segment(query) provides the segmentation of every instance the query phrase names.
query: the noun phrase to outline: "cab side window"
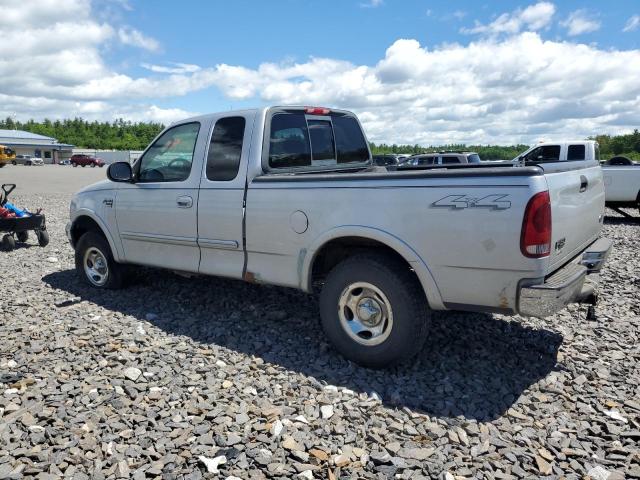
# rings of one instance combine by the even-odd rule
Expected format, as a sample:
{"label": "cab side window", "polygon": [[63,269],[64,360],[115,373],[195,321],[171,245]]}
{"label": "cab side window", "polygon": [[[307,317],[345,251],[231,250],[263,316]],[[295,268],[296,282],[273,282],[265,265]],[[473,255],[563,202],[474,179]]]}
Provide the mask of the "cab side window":
{"label": "cab side window", "polygon": [[442,164],[456,164],[461,163],[460,159],[456,156],[443,156],[442,159]]}
{"label": "cab side window", "polygon": [[207,159],[206,176],[208,180],[217,181],[229,181],[235,179],[238,174],[242,150],[246,122],[244,117],[228,117],[217,120],[213,130]]}
{"label": "cab side window", "polygon": [[201,123],[193,122],[172,127],[153,143],[141,158],[139,162],[138,181],[143,182],[175,182],[187,180],[191,170],[196,142]]}
{"label": "cab side window", "polygon": [[581,160],[585,160],[585,145],[569,145],[568,147],[567,160],[570,161]]}
{"label": "cab side window", "polygon": [[560,145],[545,145],[536,148],[526,155],[525,160],[528,161],[559,161],[560,155]]}

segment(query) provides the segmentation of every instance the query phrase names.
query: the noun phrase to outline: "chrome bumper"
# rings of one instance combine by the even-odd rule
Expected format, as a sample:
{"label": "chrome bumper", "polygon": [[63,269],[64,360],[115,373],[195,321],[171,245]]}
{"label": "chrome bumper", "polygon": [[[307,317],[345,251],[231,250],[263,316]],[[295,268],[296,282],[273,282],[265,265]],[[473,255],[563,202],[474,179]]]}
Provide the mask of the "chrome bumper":
{"label": "chrome bumper", "polygon": [[519,289],[518,312],[522,315],[543,318],[551,315],[562,309],[570,303],[588,303],[595,304],[597,297],[597,279],[595,274],[601,269],[611,249],[611,241],[607,239],[599,239],[588,247],[574,262],[568,264],[545,279],[540,283],[530,280],[522,281]]}

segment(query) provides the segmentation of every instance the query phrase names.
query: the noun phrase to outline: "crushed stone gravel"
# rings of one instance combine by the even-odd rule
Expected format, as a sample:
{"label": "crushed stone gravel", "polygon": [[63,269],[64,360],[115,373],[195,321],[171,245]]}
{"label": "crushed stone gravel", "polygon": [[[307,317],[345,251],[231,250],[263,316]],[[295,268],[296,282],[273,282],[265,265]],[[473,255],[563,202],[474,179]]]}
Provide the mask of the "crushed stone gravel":
{"label": "crushed stone gravel", "polygon": [[16,195],[16,203],[30,207],[45,206],[52,243],[45,249],[32,244],[0,254],[0,478],[160,478],[167,479],[356,478],[399,479],[526,478],[609,479],[640,478],[640,224],[609,214],[603,233],[614,241],[614,249],[602,274],[603,288],[596,321],[586,321],[586,308],[575,306],[545,320],[466,313],[437,313],[428,343],[413,363],[386,371],[367,371],[344,360],[325,342],[319,325],[316,298],[296,291],[213,278],[184,279],[164,270],[140,270],[127,290],[100,292],[83,285],[73,271],[73,253],[64,236],[70,194]]}

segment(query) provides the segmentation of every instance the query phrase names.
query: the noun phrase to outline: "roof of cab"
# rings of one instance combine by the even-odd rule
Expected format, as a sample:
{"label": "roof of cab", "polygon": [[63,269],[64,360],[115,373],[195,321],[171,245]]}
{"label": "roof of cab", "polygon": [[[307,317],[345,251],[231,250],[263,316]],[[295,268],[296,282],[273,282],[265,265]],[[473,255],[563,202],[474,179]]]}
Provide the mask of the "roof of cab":
{"label": "roof of cab", "polygon": [[183,123],[208,120],[214,117],[218,117],[222,114],[228,115],[253,114],[257,113],[263,116],[268,110],[275,109],[299,109],[303,110],[309,108],[326,108],[331,111],[349,114],[353,115],[353,113],[346,110],[328,107],[322,107],[298,105],[274,105],[257,108],[234,110],[214,112],[182,119],[171,123],[170,125],[173,125]]}

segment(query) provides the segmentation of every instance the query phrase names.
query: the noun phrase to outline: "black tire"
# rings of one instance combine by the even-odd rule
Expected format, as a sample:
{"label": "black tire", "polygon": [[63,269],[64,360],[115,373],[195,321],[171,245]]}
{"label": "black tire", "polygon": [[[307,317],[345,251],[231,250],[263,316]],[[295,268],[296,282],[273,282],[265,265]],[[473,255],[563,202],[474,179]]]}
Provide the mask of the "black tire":
{"label": "black tire", "polygon": [[[95,288],[104,289],[117,289],[122,287],[124,274],[123,276],[124,267],[116,262],[113,257],[109,244],[103,235],[94,231],[90,231],[81,236],[76,245],[75,252],[75,264],[78,275],[89,285]],[[107,273],[105,283],[98,283],[89,277],[84,268],[85,253],[91,249],[97,250],[102,255],[104,260],[106,260]]]}
{"label": "black tire", "polygon": [[1,246],[2,244],[2,249],[5,251],[11,251],[15,249],[16,245],[15,239],[13,235],[7,234],[3,236]]}
{"label": "black tire", "polygon": [[82,164],[81,167],[84,168],[86,167],[86,164]]}
{"label": "black tire", "polygon": [[15,165],[13,166],[17,165],[17,163],[14,159],[14,161],[12,161],[12,165]]}
{"label": "black tire", "polygon": [[48,232],[45,230],[41,230],[36,232],[36,234],[38,241],[40,247],[46,247],[49,243],[50,240]]}
{"label": "black tire", "polygon": [[96,164],[94,163],[92,163],[91,166],[93,168],[95,168]]}
{"label": "black tire", "polygon": [[29,235],[27,231],[23,231],[21,232],[17,232],[16,235],[18,241],[22,243],[25,243],[28,239]]}
{"label": "black tire", "polygon": [[[426,338],[430,320],[430,312],[425,295],[417,279],[407,266],[388,256],[372,254],[358,254],[345,260],[336,266],[328,275],[320,296],[320,311],[324,332],[335,347],[343,356],[362,366],[375,369],[391,367],[410,359],[420,351]],[[376,288],[387,298],[392,315],[392,322],[386,321],[385,325],[390,325],[386,338],[380,337],[376,345],[366,345],[355,340],[343,325],[343,321],[349,323],[347,314],[340,314],[340,300],[348,290],[358,283],[366,283]],[[366,298],[361,297],[359,304]],[[362,342],[372,341],[365,338]],[[352,311],[347,308],[346,312]]]}

